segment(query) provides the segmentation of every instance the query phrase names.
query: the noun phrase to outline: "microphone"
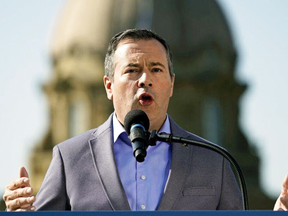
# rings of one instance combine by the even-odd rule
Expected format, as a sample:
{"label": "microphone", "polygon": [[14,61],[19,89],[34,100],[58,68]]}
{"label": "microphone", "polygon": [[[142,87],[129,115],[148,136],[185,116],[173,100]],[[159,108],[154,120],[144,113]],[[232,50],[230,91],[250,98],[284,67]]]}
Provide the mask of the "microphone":
{"label": "microphone", "polygon": [[138,162],[142,162],[144,161],[147,154],[146,150],[148,146],[148,140],[146,135],[146,131],[148,131],[150,123],[147,115],[144,111],[140,110],[133,110],[129,112],[128,113],[124,119],[124,126],[125,130],[129,136],[130,139],[132,143],[133,153],[134,156]]}

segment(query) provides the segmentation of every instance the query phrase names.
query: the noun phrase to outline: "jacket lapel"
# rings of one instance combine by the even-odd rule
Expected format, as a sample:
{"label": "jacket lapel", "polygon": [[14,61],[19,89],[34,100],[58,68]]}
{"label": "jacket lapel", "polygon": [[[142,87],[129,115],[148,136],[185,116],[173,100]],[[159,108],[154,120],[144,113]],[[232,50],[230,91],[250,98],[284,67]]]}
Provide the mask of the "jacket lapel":
{"label": "jacket lapel", "polygon": [[99,126],[95,132],[95,138],[90,140],[90,147],[91,151],[94,161],[95,168],[101,182],[104,190],[107,196],[107,198],[113,210],[131,210],[123,187],[119,176],[116,164],[114,157],[113,147],[112,132],[112,114],[107,121],[103,125]]}
{"label": "jacket lapel", "polygon": [[[180,143],[172,143],[172,157],[170,173],[169,178],[167,181],[167,186],[157,210],[173,210],[173,207],[181,195],[188,172],[189,171],[192,158],[192,152],[193,146],[190,145],[184,146]],[[170,118],[171,130],[173,135],[187,137],[187,133],[181,128]]]}

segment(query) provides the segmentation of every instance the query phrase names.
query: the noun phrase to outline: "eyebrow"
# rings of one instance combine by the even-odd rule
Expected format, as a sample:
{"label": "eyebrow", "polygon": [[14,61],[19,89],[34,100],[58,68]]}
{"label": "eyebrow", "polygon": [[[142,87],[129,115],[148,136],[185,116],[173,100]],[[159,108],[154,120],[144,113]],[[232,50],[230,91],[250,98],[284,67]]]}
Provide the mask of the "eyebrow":
{"label": "eyebrow", "polygon": [[149,66],[160,66],[164,68],[166,67],[161,63],[159,62],[151,62],[150,61]]}
{"label": "eyebrow", "polygon": [[130,63],[126,66],[129,67],[140,67],[140,64],[138,63]]}
{"label": "eyebrow", "polygon": [[[160,66],[164,68],[166,67],[161,63],[159,62],[151,62],[147,65],[150,66]],[[129,67],[139,67],[142,66],[138,63],[130,63],[126,66]]]}

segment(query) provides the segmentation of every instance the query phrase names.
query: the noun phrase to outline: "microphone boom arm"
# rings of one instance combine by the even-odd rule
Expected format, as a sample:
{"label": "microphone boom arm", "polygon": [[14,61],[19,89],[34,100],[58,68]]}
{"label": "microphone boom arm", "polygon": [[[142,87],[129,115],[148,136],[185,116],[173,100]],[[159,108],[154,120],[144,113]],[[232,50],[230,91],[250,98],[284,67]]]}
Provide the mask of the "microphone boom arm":
{"label": "microphone boom arm", "polygon": [[234,158],[227,151],[227,150],[219,146],[199,141],[187,139],[182,137],[177,136],[173,136],[173,134],[162,133],[158,133],[155,129],[149,133],[148,131],[148,141],[149,145],[153,146],[156,145],[156,141],[161,141],[170,143],[174,142],[181,143],[185,145],[189,144],[190,145],[195,145],[210,149],[220,154],[226,158],[230,163],[233,167],[236,173],[241,193],[243,199],[242,200],[243,209],[245,210],[249,210],[248,200],[248,196],[244,177],[240,167]]}

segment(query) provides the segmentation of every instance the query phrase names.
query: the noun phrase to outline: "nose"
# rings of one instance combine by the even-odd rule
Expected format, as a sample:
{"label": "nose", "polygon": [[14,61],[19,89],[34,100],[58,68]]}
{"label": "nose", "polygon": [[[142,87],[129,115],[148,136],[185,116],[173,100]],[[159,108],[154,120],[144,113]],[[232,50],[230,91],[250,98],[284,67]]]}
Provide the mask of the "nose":
{"label": "nose", "polygon": [[152,79],[151,79],[149,74],[147,72],[143,72],[141,75],[141,76],[138,81],[138,86],[142,88],[145,87],[152,87]]}

